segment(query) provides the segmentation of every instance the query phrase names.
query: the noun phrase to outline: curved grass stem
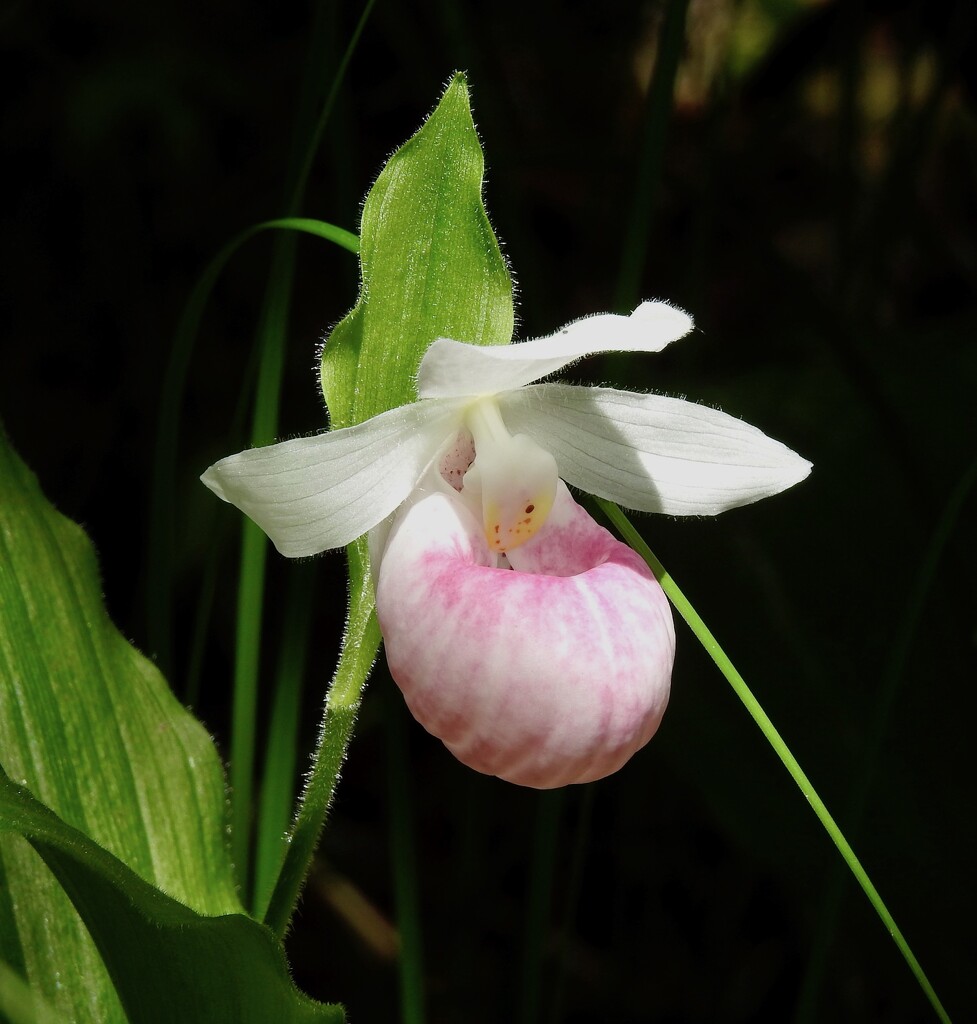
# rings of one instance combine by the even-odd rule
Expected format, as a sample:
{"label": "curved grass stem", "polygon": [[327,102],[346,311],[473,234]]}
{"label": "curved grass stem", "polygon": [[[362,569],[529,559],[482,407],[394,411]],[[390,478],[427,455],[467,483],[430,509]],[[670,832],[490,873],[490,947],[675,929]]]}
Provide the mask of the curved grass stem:
{"label": "curved grass stem", "polygon": [[594,499],[624,539],[649,565],[669,599],[713,660],[747,709],[797,785],[845,861],[900,951],[939,1019],[948,1024],[950,1019],[926,975],[862,865],[810,781],[742,677],[691,604],[623,512],[613,503],[600,498]]}

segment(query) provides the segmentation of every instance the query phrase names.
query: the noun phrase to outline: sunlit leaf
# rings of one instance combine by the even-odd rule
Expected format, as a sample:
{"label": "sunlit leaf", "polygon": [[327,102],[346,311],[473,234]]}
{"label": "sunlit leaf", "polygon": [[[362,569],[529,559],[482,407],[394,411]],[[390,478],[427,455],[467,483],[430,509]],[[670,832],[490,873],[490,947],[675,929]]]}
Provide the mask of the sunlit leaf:
{"label": "sunlit leaf", "polygon": [[[342,1019],[338,1009],[325,1016],[293,989],[271,933],[242,915],[227,851],[224,778],[218,756],[205,729],[176,701],[161,674],[116,631],[103,606],[94,554],[82,530],[50,507],[34,478],[0,433],[0,764],[6,773],[0,822],[0,898],[0,957],[64,1019],[79,1022],[273,1019],[243,1016],[244,996],[257,1007],[275,1007],[274,1020]],[[207,1013],[193,1017],[190,1007],[210,993]],[[234,979],[234,992],[221,979]]]}
{"label": "sunlit leaf", "polygon": [[480,344],[507,344],[513,332],[513,303],[510,277],[482,203],[483,155],[471,115],[466,79],[460,74],[453,77],[436,109],[413,137],[391,157],[365,200],[360,231],[361,292],[354,310],[336,327],[323,350],[322,384],[333,428],[346,426],[415,399],[413,379],[424,351],[439,335]]}
{"label": "sunlit leaf", "polygon": [[[0,831],[15,830],[27,838],[71,898],[104,957],[130,1024],[161,1024],[172,1021],[241,1024],[267,1024],[270,1020],[287,1024],[343,1024],[342,1008],[315,1003],[297,991],[289,979],[281,948],[268,929],[241,913],[209,918],[196,913],[139,878],[123,864],[37,802],[28,791],[0,773]],[[69,977],[70,965],[66,964],[61,977]]]}

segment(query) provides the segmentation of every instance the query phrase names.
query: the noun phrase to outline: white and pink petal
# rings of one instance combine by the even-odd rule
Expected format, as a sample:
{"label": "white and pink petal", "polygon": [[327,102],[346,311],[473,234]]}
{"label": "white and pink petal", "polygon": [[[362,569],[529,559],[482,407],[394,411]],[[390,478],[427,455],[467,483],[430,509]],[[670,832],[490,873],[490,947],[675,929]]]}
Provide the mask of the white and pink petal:
{"label": "white and pink petal", "polygon": [[573,501],[562,482],[547,526],[510,556],[514,569],[498,568],[484,541],[480,524],[456,495],[443,492],[417,493],[396,516],[377,573],[377,609],[390,669],[416,719],[464,763],[481,772],[534,788],[549,788],[599,779],[619,769],[657,730],[668,700],[675,643],[671,612],[662,590],[642,560],[598,525]]}

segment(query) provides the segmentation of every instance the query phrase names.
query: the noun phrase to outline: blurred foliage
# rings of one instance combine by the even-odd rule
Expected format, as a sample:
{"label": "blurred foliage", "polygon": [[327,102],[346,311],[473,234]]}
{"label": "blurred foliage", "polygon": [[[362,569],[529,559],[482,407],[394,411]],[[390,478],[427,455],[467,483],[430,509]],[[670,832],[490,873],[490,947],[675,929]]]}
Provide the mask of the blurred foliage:
{"label": "blurred foliage", "polygon": [[[976,1006],[973,861],[977,848],[970,739],[977,658],[975,495],[951,498],[975,458],[977,361],[977,176],[975,9],[970,2],[692,0],[642,270],[642,297],[664,297],[695,313],[699,331],[661,356],[580,371],[721,405],[814,460],[814,475],[792,493],[711,521],[641,520],[649,541],[733,657],[852,841],[952,1015],[963,1020]],[[817,1020],[906,1022],[931,1019],[921,993],[861,895],[838,873],[836,853],[754,727],[691,637],[680,630],[672,706],[657,739],[615,778],[544,798],[466,771],[415,725],[407,733],[430,1021],[696,1021]],[[13,441],[62,511],[85,524],[99,548],[108,603],[123,632],[147,647],[145,578],[150,466],[161,380],[182,303],[211,256],[243,227],[277,215],[314,4],[69,3],[5,6],[2,19],[4,348],[0,408]],[[520,287],[520,336],[531,336],[614,302],[628,211],[638,189],[641,140],[662,12],[659,4],[378,2],[339,95],[300,213],[356,228],[359,202],[389,151],[412,133],[453,69],[467,69],[488,165],[487,203]],[[176,510],[174,681],[186,677],[197,600],[210,550],[222,552],[197,713],[226,745],[237,522],[196,482],[200,470],[247,442],[238,408],[271,246],[255,241],[228,267],[206,316],[183,408]],[[393,1020],[396,1004],[383,697],[392,684],[378,673],[365,703],[316,874],[288,943],[296,980],[315,997],[346,1002],[353,1020]],[[355,261],[316,240],[299,240],[281,423],[283,437],[321,426],[313,365],[316,341],[355,301]],[[341,558],[322,558],[300,749],[309,749],[341,630],[345,589]],[[353,5],[326,5],[335,64],[360,13]],[[555,828],[549,873],[531,872],[539,821]],[[290,566],[269,562],[269,592],[284,593]],[[267,636],[279,635],[283,602],[271,600]],[[532,944],[541,918],[540,958],[523,955]]]}

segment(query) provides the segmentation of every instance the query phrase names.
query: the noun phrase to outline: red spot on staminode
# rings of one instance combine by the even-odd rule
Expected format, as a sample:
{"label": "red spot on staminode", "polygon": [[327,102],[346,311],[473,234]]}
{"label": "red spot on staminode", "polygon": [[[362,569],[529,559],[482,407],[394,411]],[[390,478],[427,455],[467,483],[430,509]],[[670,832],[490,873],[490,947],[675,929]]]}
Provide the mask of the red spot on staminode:
{"label": "red spot on staminode", "polygon": [[533,512],[535,508],[534,504],[531,503],[526,506],[525,511],[526,514],[529,514]]}

